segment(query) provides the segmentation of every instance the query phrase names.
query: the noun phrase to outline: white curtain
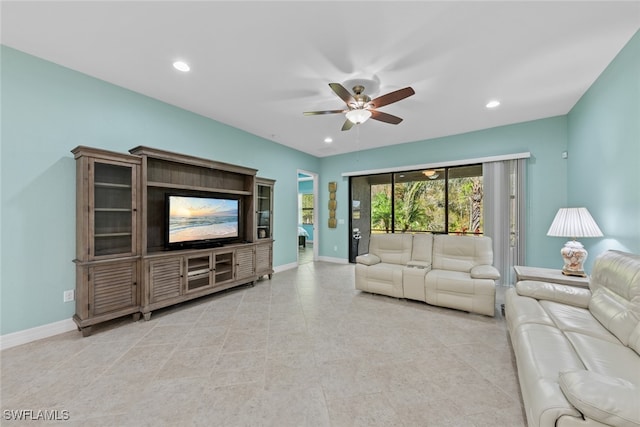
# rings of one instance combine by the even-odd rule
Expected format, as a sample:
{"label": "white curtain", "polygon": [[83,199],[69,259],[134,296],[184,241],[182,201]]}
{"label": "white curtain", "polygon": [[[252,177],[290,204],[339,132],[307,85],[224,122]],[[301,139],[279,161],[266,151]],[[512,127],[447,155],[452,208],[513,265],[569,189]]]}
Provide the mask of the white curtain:
{"label": "white curtain", "polygon": [[501,277],[497,284],[508,286],[514,283],[513,265],[524,265],[525,232],[525,218],[526,158],[483,163],[483,182],[484,200],[483,204],[484,218],[484,234],[493,239],[494,265],[500,271]]}

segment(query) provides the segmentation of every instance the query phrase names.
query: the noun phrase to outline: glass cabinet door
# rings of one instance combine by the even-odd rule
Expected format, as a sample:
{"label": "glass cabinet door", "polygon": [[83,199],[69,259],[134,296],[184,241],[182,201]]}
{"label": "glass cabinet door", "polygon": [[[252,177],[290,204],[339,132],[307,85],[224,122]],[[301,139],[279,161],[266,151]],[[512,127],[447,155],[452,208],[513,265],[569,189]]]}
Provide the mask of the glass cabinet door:
{"label": "glass cabinet door", "polygon": [[257,239],[272,238],[272,222],[273,200],[273,183],[269,180],[258,180],[256,187],[256,211]]}
{"label": "glass cabinet door", "polygon": [[101,257],[132,254],[136,253],[136,241],[135,237],[136,217],[135,186],[137,169],[136,165],[100,162],[96,160],[93,164],[92,184],[89,189],[93,192],[92,202],[89,208],[91,225],[88,229],[93,231],[90,239],[93,243],[90,247],[90,254],[94,257]]}

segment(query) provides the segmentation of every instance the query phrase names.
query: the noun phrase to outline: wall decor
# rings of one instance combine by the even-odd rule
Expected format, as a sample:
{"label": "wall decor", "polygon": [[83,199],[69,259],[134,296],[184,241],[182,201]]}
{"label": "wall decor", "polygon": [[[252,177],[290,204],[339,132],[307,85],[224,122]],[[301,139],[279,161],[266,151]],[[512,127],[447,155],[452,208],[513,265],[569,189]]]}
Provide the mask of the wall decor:
{"label": "wall decor", "polygon": [[337,221],[335,217],[335,213],[337,206],[336,196],[337,186],[337,182],[329,182],[328,186],[329,194],[330,199],[328,205],[329,210],[329,214],[328,227],[331,228],[336,228],[337,224]]}

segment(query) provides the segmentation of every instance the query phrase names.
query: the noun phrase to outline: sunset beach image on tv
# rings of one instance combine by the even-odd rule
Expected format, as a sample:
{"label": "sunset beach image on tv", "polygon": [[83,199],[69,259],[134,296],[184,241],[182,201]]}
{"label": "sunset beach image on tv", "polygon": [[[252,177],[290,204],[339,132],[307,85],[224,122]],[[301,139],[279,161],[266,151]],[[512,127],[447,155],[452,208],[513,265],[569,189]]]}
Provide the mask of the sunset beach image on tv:
{"label": "sunset beach image on tv", "polygon": [[168,196],[169,207],[169,243],[178,243],[183,242],[234,238],[238,237],[238,200],[230,199],[182,196]]}

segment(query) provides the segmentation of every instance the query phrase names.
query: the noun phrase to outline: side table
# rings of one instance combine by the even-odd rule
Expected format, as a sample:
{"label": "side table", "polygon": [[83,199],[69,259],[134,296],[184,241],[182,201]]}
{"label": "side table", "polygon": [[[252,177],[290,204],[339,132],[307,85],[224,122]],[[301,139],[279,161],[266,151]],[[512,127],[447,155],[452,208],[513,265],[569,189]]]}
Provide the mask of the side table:
{"label": "side table", "polygon": [[579,287],[589,287],[589,277],[570,276],[564,275],[560,269],[553,269],[537,267],[523,266],[513,266],[516,276],[516,281],[529,280],[547,282],[567,285]]}

